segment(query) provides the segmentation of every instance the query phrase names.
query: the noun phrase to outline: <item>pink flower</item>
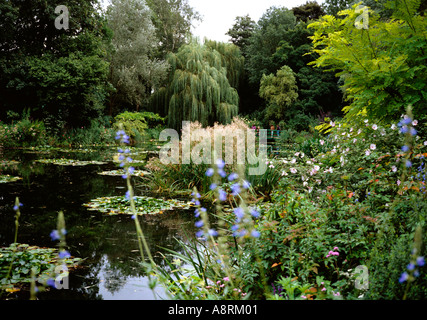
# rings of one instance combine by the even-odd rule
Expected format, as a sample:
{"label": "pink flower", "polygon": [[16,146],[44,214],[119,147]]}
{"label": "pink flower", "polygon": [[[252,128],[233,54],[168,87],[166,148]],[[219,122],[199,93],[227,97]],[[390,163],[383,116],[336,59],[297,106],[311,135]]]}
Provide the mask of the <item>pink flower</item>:
{"label": "pink flower", "polygon": [[229,278],[230,277],[226,277],[222,279],[225,281],[230,281]]}
{"label": "pink flower", "polygon": [[333,250],[339,250],[338,247],[334,247]]}

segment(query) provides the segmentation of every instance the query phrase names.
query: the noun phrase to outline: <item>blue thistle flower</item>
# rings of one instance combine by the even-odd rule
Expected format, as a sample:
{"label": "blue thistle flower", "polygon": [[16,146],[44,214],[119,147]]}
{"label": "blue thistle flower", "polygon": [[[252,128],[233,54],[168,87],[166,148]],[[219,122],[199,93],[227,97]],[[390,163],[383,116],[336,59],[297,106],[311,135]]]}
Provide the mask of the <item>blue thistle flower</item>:
{"label": "blue thistle flower", "polygon": [[409,276],[407,272],[403,272],[400,277],[399,279],[399,283],[402,283],[408,280]]}
{"label": "blue thistle flower", "polygon": [[226,201],[227,197],[227,195],[225,191],[221,189],[219,191],[219,200],[222,201]]}
{"label": "blue thistle flower", "polygon": [[211,177],[214,173],[214,169],[210,168],[206,171],[205,175],[209,177]]}
{"label": "blue thistle flower", "polygon": [[230,182],[236,180],[238,178],[238,174],[236,173],[231,173],[228,177],[228,179]]}
{"label": "blue thistle flower", "polygon": [[237,183],[233,184],[231,187],[232,195],[236,196],[237,195],[240,193],[240,185]]}

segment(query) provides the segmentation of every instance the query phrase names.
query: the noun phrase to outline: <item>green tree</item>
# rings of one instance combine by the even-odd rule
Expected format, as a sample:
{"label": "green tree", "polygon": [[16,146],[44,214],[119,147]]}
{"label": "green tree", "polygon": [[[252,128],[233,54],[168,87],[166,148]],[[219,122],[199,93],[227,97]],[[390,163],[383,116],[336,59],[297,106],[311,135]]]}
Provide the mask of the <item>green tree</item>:
{"label": "green tree", "polygon": [[238,47],[239,47],[242,52],[243,56],[246,56],[246,49],[249,44],[249,40],[253,34],[256,28],[256,22],[251,19],[249,15],[244,16],[239,16],[235,18],[235,22],[231,28],[227,31],[226,35],[230,36],[232,43]]}
{"label": "green tree", "polygon": [[315,53],[311,54],[313,44],[310,38],[313,34],[313,30],[307,28],[307,23],[301,21],[294,29],[289,30],[277,49],[273,57],[278,63],[289,66],[295,74],[299,97],[288,110],[293,110],[292,115],[291,113],[286,115],[288,119],[295,116],[295,112],[309,116],[318,116],[329,112],[335,115],[340,115],[342,107],[343,95],[338,85],[334,72],[328,71],[324,68],[317,68],[309,64],[319,56]]}
{"label": "green tree", "polygon": [[[153,111],[162,115],[168,115],[168,124],[171,128],[180,129],[183,121],[198,121],[204,126],[211,125],[215,122],[228,123],[238,114],[239,97],[236,89],[231,86],[227,76],[233,75],[237,72],[229,69],[233,67],[242,68],[242,64],[238,62],[228,63],[234,59],[239,60],[239,57],[227,57],[227,53],[236,54],[236,49],[232,48],[233,44],[226,44],[222,45],[210,43],[202,45],[194,41],[181,47],[176,54],[170,53],[167,57],[171,67],[168,84],[153,95]],[[222,54],[214,48],[221,48]]]}
{"label": "green tree", "polygon": [[315,1],[307,1],[305,4],[292,8],[292,11],[298,21],[301,21],[306,22],[310,20],[316,20],[320,18],[321,16],[325,14],[325,13],[321,6]]}
{"label": "green tree", "polygon": [[102,114],[105,100],[109,89],[107,79],[108,65],[105,61],[105,43],[108,39],[104,21],[99,13],[98,1],[92,0],[77,1],[73,0],[65,0],[60,3],[68,8],[69,16],[68,29],[56,29],[55,22],[59,15],[55,12],[58,2],[51,0],[16,1],[0,0],[0,63],[0,112],[11,110],[20,113],[26,108],[31,108],[33,118],[45,118],[55,119],[51,124],[61,128],[66,123],[72,126],[89,124],[91,119]]}
{"label": "green tree", "polygon": [[282,120],[288,107],[298,98],[298,96],[295,76],[291,68],[287,66],[283,66],[276,74],[263,75],[261,80],[259,93],[261,97],[267,100],[269,104],[266,111],[266,118],[270,120],[271,119]]}
{"label": "green tree", "polygon": [[354,0],[326,0],[323,4],[323,8],[326,14],[330,15],[337,16],[340,11],[350,8],[353,3],[357,1]]}
{"label": "green tree", "polygon": [[360,13],[355,12],[356,4],[353,8],[343,12],[344,18],[336,19],[331,16],[323,16],[320,20],[309,25],[315,31],[313,36],[314,50],[319,56],[313,64],[322,67],[338,71],[336,75],[342,78],[346,98],[349,104],[345,109],[347,121],[358,116],[361,112],[378,121],[383,120],[395,119],[405,112],[407,106],[412,105],[414,115],[419,119],[426,114],[425,107],[427,100],[427,74],[426,70],[427,48],[427,23],[424,17],[417,13],[420,2],[408,2],[394,1],[393,20],[385,21],[381,20],[378,14],[372,11],[369,12],[369,28],[356,28],[354,24]]}
{"label": "green tree", "polygon": [[128,107],[137,111],[143,106],[147,105],[152,90],[160,85],[166,75],[168,65],[165,61],[155,58],[156,50],[159,42],[156,36],[156,32],[151,20],[151,12],[143,0],[113,0],[112,5],[107,8],[107,17],[108,25],[111,29],[113,33],[112,44],[112,50],[109,58],[110,64],[110,81],[117,91],[110,98],[110,114],[118,108]]}
{"label": "green tree", "polygon": [[191,32],[190,31],[194,21],[201,21],[201,15],[193,8],[188,4],[188,0],[147,0],[147,4],[153,12],[152,16],[152,20],[156,30],[157,37],[160,41],[160,55],[163,59],[168,52],[176,52],[182,45],[186,43]]}
{"label": "green tree", "polygon": [[264,73],[265,74],[275,73],[282,65],[281,63],[273,59],[273,55],[279,45],[280,41],[284,39],[289,29],[293,29],[296,24],[296,19],[291,10],[281,7],[270,7],[263,15],[258,22],[257,27],[253,35],[250,39],[250,43],[246,51],[247,57],[246,70],[247,70],[250,83],[258,85]]}

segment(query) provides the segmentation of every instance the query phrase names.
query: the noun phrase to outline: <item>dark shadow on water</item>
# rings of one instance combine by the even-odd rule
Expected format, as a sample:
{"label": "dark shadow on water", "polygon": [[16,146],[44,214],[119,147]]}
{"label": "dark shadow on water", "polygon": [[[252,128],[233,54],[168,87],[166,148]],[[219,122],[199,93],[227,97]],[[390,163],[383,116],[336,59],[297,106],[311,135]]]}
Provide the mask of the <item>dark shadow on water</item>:
{"label": "dark shadow on water", "polygon": [[[68,290],[57,290],[53,289],[48,292],[38,294],[38,299],[82,299],[86,300],[109,299],[136,299],[149,300],[154,299],[153,292],[148,288],[146,275],[140,265],[141,257],[139,253],[134,221],[127,215],[109,216],[105,214],[87,210],[82,204],[98,197],[105,196],[125,195],[125,183],[121,177],[98,175],[100,171],[117,169],[117,165],[111,161],[111,152],[77,153],[28,153],[23,150],[6,151],[0,157],[3,162],[1,169],[3,173],[23,177],[19,181],[0,184],[0,246],[8,246],[13,240],[15,230],[13,205],[17,196],[22,204],[20,221],[18,242],[45,247],[53,247],[57,244],[51,240],[49,234],[56,227],[58,211],[64,211],[67,233],[66,238],[68,249],[73,256],[85,258],[82,267],[70,273]],[[194,235],[194,222],[192,213],[186,209],[157,215],[139,216],[146,238],[156,263],[161,266],[165,265],[161,255],[162,247],[180,251],[176,238],[185,240],[186,235]],[[35,159],[60,157],[83,160],[109,161],[105,165],[69,166],[36,163]],[[19,293],[16,298],[27,298],[28,293]],[[157,292],[166,298],[160,287]],[[142,190],[136,190],[137,195],[141,194]]]}

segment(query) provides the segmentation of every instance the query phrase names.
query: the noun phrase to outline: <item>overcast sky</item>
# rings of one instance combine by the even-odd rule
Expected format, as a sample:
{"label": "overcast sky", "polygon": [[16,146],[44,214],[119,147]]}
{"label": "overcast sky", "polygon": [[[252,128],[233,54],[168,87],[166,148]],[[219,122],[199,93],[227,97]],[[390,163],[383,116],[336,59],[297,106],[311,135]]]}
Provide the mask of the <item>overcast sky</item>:
{"label": "overcast sky", "polygon": [[[289,9],[306,3],[309,0],[188,0],[189,5],[202,15],[203,19],[202,23],[196,21],[195,27],[191,32],[202,40],[206,37],[211,40],[227,42],[230,38],[225,33],[234,25],[236,16],[244,16],[248,14],[257,23],[259,19],[271,6],[285,7]],[[106,5],[112,0],[100,0]],[[325,0],[317,0],[317,3],[322,4]]]}
{"label": "overcast sky", "polygon": [[[203,22],[201,23],[197,22],[193,31],[193,34],[202,40],[206,37],[212,40],[228,42],[230,38],[225,33],[234,25],[236,16],[244,16],[248,14],[257,23],[259,19],[271,6],[284,7],[289,9],[306,3],[309,0],[188,0],[188,3],[203,16]],[[317,3],[322,4],[325,0],[317,0]]]}

